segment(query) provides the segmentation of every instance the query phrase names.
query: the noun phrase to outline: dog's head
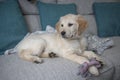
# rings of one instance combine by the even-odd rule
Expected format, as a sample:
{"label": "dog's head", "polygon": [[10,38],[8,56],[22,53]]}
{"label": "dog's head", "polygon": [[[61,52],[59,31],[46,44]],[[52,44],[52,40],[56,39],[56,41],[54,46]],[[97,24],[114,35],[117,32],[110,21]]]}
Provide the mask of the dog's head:
{"label": "dog's head", "polygon": [[70,14],[66,15],[60,18],[61,19],[57,22],[56,27],[57,32],[64,38],[70,39],[77,38],[81,35],[82,32],[86,29],[87,25],[87,21],[80,15],[79,15]]}

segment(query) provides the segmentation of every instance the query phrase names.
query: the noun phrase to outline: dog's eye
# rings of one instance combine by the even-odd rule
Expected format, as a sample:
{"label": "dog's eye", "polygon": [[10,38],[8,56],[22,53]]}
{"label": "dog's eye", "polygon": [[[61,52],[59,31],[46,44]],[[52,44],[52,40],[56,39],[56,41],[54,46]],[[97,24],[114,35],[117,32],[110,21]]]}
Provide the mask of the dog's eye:
{"label": "dog's eye", "polygon": [[74,24],[71,23],[69,23],[68,26],[70,27]]}
{"label": "dog's eye", "polygon": [[63,27],[63,24],[61,24],[61,27]]}

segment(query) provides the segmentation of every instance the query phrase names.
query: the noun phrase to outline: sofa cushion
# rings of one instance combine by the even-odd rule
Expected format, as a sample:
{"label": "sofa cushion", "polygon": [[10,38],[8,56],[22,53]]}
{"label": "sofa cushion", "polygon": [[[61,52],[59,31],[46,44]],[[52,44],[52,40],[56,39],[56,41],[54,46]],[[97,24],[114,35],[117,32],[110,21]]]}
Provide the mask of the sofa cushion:
{"label": "sofa cushion", "polygon": [[120,72],[120,37],[111,37],[114,42],[114,46],[112,48],[105,50],[103,54],[102,55],[104,58],[105,56],[107,60],[108,59],[112,64],[113,66],[114,64],[114,67],[115,71],[113,77],[114,75],[114,79],[111,80],[119,80],[120,78],[120,74],[119,76]]}
{"label": "sofa cushion", "polygon": [[30,32],[33,32],[41,30],[41,25],[39,15],[24,15],[26,22],[28,26]]}
{"label": "sofa cushion", "polygon": [[92,34],[97,35],[97,31],[96,22],[94,16],[95,15],[83,15],[83,17],[87,20],[88,24],[88,26],[86,30],[85,29],[84,34]]}
{"label": "sofa cushion", "polygon": [[[38,10],[36,6],[36,2],[32,3],[27,0],[19,0],[20,5],[23,13],[26,14],[39,14]],[[56,3],[56,0],[37,0],[40,1],[47,3]]]}
{"label": "sofa cushion", "polygon": [[77,6],[77,10],[79,14],[85,14],[83,15],[88,14],[92,14],[93,13],[92,8],[92,4],[95,2],[118,2],[120,0],[57,0],[57,3],[60,4],[64,4],[75,3]]}
{"label": "sofa cushion", "polygon": [[39,1],[47,3],[56,3],[58,1],[56,0],[36,0]]}
{"label": "sofa cushion", "polygon": [[114,46],[112,48],[105,50],[102,56],[104,56],[108,58],[114,65],[120,65],[120,60],[119,62],[120,58],[120,37],[111,37],[111,38],[114,42]]}
{"label": "sofa cushion", "polygon": [[[45,63],[40,64],[36,64],[26,61],[23,60],[19,58],[17,54],[14,54],[10,55],[0,56],[0,73],[1,71],[0,76],[1,80],[86,80],[79,75],[78,77],[77,73],[79,72],[79,67],[78,69],[79,64],[76,63],[66,59],[60,58],[52,58],[54,59],[47,58],[43,58],[44,62]],[[114,72],[114,68],[109,60],[105,59],[104,59],[106,64],[103,69],[100,70],[101,75],[97,77],[93,77],[86,79],[89,80],[113,80],[112,76]]]}
{"label": "sofa cushion", "polygon": [[17,54],[12,54],[14,55],[6,55],[0,56],[0,79],[3,80],[84,80],[84,79],[80,77],[82,76],[77,76],[78,68],[79,65],[75,63],[65,59],[61,58],[56,58],[52,59],[44,58],[44,63],[40,64],[36,64],[31,62],[25,61],[19,58]]}
{"label": "sofa cushion", "polygon": [[12,48],[22,39],[27,32],[27,28],[25,27],[27,27],[25,23],[24,19],[21,13],[19,6],[17,2],[17,0],[6,0],[8,1],[4,0],[6,1],[0,2],[0,54],[3,54],[5,50]]}
{"label": "sofa cushion", "polygon": [[98,29],[97,27],[98,31],[98,35],[101,37],[105,37],[116,36],[120,36],[120,3],[95,3],[93,6],[93,8],[95,15],[97,25]]}
{"label": "sofa cushion", "polygon": [[92,11],[91,6],[94,1],[95,0],[58,0],[58,2],[56,3],[61,4],[66,4],[75,3],[77,6],[77,12],[80,14],[88,14],[92,13]]}
{"label": "sofa cushion", "polygon": [[69,4],[65,5],[64,3],[64,5],[60,4],[62,5],[56,4],[51,4],[43,3],[39,1],[37,4],[38,8],[39,8],[40,16],[41,23],[42,27],[42,30],[45,30],[47,25],[55,26],[55,25],[61,16],[63,16],[69,13],[76,14],[77,13],[76,10],[76,6],[73,4]]}

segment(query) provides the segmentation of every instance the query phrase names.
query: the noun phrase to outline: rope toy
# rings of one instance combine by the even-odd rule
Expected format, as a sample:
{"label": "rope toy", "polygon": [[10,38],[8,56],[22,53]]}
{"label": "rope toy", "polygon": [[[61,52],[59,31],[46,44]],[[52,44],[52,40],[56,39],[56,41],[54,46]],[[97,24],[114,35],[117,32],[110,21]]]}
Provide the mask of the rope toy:
{"label": "rope toy", "polygon": [[88,67],[94,66],[99,69],[100,68],[103,66],[102,62],[99,61],[94,58],[90,59],[90,62],[89,63],[85,62],[81,65],[79,67],[80,71],[76,74],[79,75],[81,75],[83,77],[91,76],[93,74],[89,73],[88,69],[90,68]]}

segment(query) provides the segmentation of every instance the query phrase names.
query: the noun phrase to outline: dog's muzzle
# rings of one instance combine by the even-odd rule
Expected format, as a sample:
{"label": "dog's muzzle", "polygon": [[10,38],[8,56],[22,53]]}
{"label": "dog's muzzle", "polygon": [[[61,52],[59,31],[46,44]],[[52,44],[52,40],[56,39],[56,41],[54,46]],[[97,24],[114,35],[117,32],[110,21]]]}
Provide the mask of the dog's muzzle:
{"label": "dog's muzzle", "polygon": [[61,34],[63,36],[67,33],[64,31],[62,31]]}
{"label": "dog's muzzle", "polygon": [[62,31],[61,34],[63,38],[67,37],[65,36],[66,32],[64,31]]}

